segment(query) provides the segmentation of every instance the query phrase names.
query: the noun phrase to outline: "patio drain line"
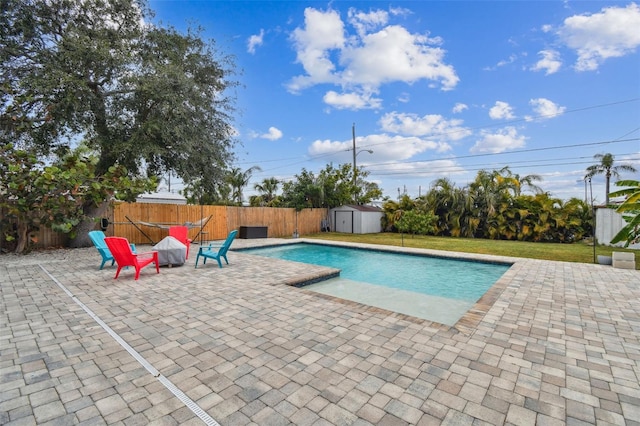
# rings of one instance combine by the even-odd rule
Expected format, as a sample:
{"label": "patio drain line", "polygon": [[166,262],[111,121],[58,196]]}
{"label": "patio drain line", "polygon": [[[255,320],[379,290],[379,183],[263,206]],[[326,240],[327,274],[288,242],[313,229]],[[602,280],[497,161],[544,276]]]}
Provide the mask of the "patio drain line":
{"label": "patio drain line", "polygon": [[141,355],[123,339],[98,316],[50,273],[41,264],[37,264],[50,278],[59,287],[79,306],[93,319],[115,340],[133,357],[150,373],[207,425],[214,426],[221,426],[191,399],[156,369]]}

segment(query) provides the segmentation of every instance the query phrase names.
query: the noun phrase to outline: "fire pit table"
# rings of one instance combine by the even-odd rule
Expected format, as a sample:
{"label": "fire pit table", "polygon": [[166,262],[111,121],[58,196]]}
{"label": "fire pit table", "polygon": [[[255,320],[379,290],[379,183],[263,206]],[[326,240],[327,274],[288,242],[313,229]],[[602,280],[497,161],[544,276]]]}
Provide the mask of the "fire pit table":
{"label": "fire pit table", "polygon": [[168,235],[155,245],[153,246],[153,250],[158,252],[159,266],[179,266],[184,264],[186,259],[186,246],[175,238]]}

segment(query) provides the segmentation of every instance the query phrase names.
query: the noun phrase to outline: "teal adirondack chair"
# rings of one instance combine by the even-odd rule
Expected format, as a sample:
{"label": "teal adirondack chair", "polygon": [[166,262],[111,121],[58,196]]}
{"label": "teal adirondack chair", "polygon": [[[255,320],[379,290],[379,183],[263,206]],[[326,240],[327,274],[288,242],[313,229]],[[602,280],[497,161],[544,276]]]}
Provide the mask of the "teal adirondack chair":
{"label": "teal adirondack chair", "polygon": [[[88,234],[92,242],[102,257],[102,262],[99,269],[102,270],[104,265],[107,261],[111,261],[111,266],[115,265],[114,264],[115,260],[108,248],[105,242],[105,234],[101,231],[98,230],[94,231],[90,231]],[[134,253],[136,252],[135,244],[130,244],[131,248]]]}
{"label": "teal adirondack chair", "polygon": [[227,253],[232,243],[238,232],[237,230],[232,230],[228,236],[221,246],[216,246],[212,244],[206,247],[200,247],[198,253],[195,264],[196,269],[197,268],[200,257],[203,257],[203,264],[207,264],[206,263],[207,258],[211,258],[217,260],[220,268],[222,268],[222,264],[221,259],[224,258],[225,262],[229,264],[227,257]]}

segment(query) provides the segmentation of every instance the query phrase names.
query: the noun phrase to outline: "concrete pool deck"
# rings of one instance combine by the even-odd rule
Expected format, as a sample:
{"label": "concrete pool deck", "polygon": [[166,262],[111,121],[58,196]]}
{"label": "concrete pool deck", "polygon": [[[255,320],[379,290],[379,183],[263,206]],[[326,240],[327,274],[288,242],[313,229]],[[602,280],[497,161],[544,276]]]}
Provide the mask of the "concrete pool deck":
{"label": "concrete pool deck", "polygon": [[[115,267],[98,270],[100,255],[93,249],[56,250],[24,256],[0,255],[0,424],[139,424],[304,425],[503,424],[526,425],[599,424],[640,425],[640,271],[589,264],[483,257],[516,263],[454,328],[285,285],[335,272],[325,268],[231,252],[229,264],[220,269],[215,262],[193,269],[198,246],[193,246],[188,263],[180,267],[143,270],[137,282],[130,267],[114,281]],[[235,240],[233,249],[292,240]]]}

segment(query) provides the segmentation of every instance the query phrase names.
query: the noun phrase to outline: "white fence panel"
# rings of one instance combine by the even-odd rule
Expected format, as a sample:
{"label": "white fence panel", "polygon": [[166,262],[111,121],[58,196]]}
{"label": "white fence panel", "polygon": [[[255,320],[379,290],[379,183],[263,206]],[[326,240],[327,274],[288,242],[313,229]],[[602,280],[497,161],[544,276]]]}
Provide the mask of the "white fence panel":
{"label": "white fence panel", "polygon": [[[623,247],[624,243],[623,242],[615,244],[610,243],[613,238],[626,224],[621,214],[610,208],[596,208],[596,229],[595,231],[597,242],[603,245],[611,245],[617,247]],[[640,249],[640,244],[631,244],[628,248],[636,249]]]}

